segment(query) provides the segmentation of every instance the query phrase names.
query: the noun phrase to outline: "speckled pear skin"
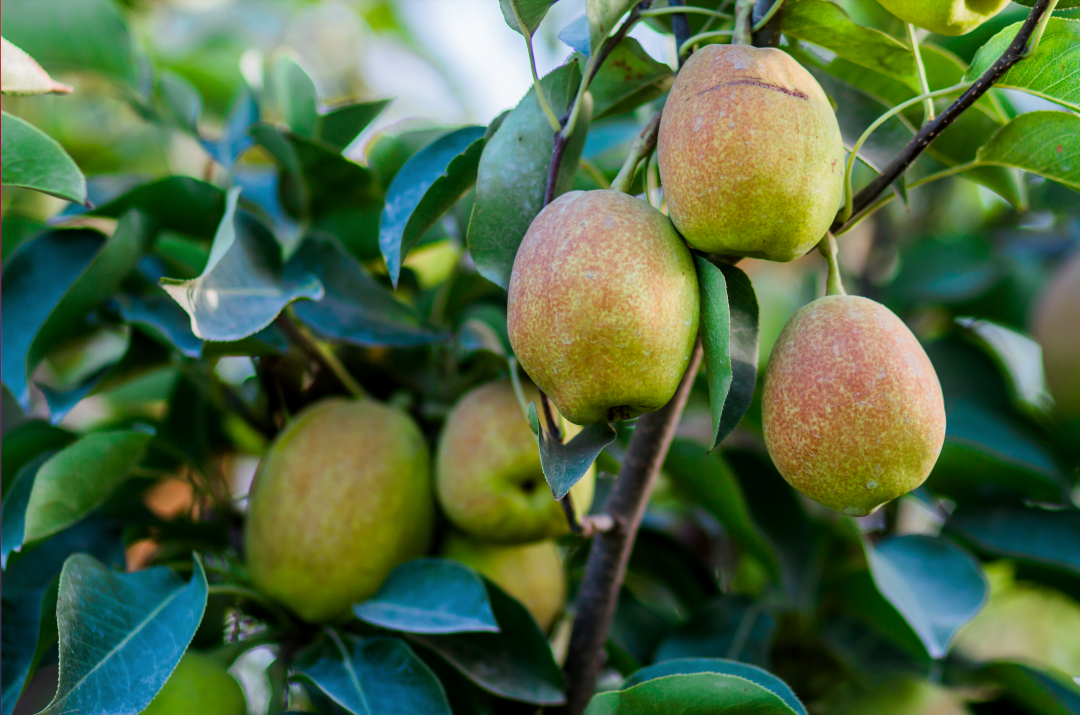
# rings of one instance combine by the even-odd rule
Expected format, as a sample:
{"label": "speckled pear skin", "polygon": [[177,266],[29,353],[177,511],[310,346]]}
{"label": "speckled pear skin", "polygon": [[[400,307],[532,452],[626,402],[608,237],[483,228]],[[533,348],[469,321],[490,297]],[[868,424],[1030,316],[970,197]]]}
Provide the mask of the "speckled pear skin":
{"label": "speckled pear skin", "polygon": [[536,217],[522,241],[515,260],[509,286],[508,323],[509,338],[519,362],[539,388],[547,393],[566,419],[578,425],[626,419],[659,409],[671,399],[686,369],[696,338],[699,316],[698,283],[691,253],[667,218],[645,202],[614,190],[572,191],[553,201]]}
{"label": "speckled pear skin", "polygon": [[793,315],[775,344],[765,374],[762,401],[764,437],[773,462],[789,484],[809,498],[850,516],[866,516],[883,504],[923,484],[939,456],[945,435],[945,413],[942,392],[935,370],[917,339],[897,316],[879,303],[857,296],[827,296],[805,306]]}
{"label": "speckled pear skin", "polygon": [[548,632],[565,605],[567,594],[566,576],[555,542],[548,540],[522,545],[500,545],[475,540],[456,532],[450,532],[445,540],[441,552],[442,556],[464,563],[488,578],[526,607],[544,632]]}
{"label": "speckled pear skin", "polygon": [[679,72],[664,109],[659,130],[657,151],[660,172],[670,218],[692,248],[712,253],[788,261],[801,257],[818,243],[832,222],[843,198],[844,149],[838,124],[829,100],[815,79],[789,55],[778,49],[709,44],[693,54]]}
{"label": "speckled pear skin", "polygon": [[305,621],[319,624],[347,615],[351,605],[372,595],[397,564],[427,552],[433,526],[434,508],[428,448],[418,427],[405,412],[369,399],[358,401],[335,398],[321,401],[298,414],[272,445],[260,465],[250,498],[245,535],[248,568],[253,582],[263,592],[289,607]]}
{"label": "speckled pear skin", "polygon": [[[534,542],[567,534],[570,528],[561,506],[554,498],[543,475],[537,442],[509,380],[482,385],[461,398],[448,416],[439,441],[436,460],[436,492],[442,509],[453,525],[470,536],[488,541],[508,544]],[[595,466],[570,490],[575,510],[581,516],[591,507],[595,485]],[[539,393],[533,385],[524,384],[525,401],[540,405]],[[579,426],[567,423],[567,440],[581,431]]]}
{"label": "speckled pear skin", "polygon": [[1080,417],[1080,251],[1057,273],[1039,300],[1034,323],[1034,334],[1042,348],[1043,364],[1048,388],[1055,400],[1056,411],[1065,419]]}
{"label": "speckled pear skin", "polygon": [[905,22],[941,35],[956,36],[967,34],[996,15],[1009,4],[1009,0],[878,0],[881,5],[892,14]]}
{"label": "speckled pear skin", "polygon": [[240,685],[228,672],[224,664],[209,656],[190,650],[184,655],[162,689],[140,715],[246,715],[247,707],[244,695]]}

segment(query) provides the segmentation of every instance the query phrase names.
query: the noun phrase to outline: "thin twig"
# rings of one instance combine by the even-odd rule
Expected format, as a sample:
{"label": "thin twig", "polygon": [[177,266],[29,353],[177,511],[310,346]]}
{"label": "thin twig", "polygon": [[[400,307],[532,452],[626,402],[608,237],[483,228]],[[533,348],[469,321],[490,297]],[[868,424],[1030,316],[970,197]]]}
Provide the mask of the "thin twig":
{"label": "thin twig", "polygon": [[366,397],[366,392],[327,346],[319,342],[306,328],[295,322],[283,311],[278,317],[275,322],[289,337],[300,348],[313,360],[331,371],[348,391],[358,398]]}
{"label": "thin twig", "polygon": [[[686,12],[680,12],[672,15],[671,22],[675,43],[678,67],[681,68],[685,59],[678,51],[690,34],[689,20]],[[669,0],[669,9],[685,6],[685,0]],[[721,15],[721,13],[715,13],[714,17]]]}
{"label": "thin twig", "polygon": [[918,158],[927,147],[965,111],[993,86],[995,82],[1026,55],[1029,41],[1044,17],[1056,0],[1038,0],[1010,45],[994,64],[959,98],[934,120],[926,123],[901,152],[881,173],[855,196],[852,202],[852,210],[847,219],[843,219],[843,208],[831,228],[834,234],[840,233],[847,222],[877,201],[878,197]]}

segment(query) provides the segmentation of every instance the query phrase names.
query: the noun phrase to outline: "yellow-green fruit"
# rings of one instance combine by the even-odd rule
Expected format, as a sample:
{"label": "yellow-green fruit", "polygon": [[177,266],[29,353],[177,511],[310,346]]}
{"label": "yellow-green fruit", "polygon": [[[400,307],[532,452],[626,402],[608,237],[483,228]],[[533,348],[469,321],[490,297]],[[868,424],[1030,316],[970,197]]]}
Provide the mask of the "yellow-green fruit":
{"label": "yellow-green fruit", "polygon": [[543,631],[548,631],[565,605],[567,588],[565,572],[555,544],[551,541],[542,541],[530,544],[508,546],[479,541],[458,533],[450,533],[445,540],[441,553],[444,557],[456,560],[475,569],[519,601],[527,608]]}
{"label": "yellow-green fruit", "polygon": [[[457,403],[447,419],[440,439],[436,461],[436,488],[439,502],[450,521],[459,529],[476,538],[503,543],[526,543],[562,535],[569,532],[566,516],[548,487],[542,470],[537,442],[509,381],[486,384],[469,392]],[[578,514],[585,514],[591,506],[595,484],[595,467],[591,467],[584,477],[571,490],[573,504]],[[539,405],[539,394],[532,385],[524,385],[525,399]],[[581,428],[568,424],[567,439],[572,438]]]}
{"label": "yellow-green fruit", "polygon": [[1080,253],[1077,253],[1056,275],[1040,300],[1036,312],[1034,327],[1034,334],[1042,348],[1044,368],[1048,387],[1055,400],[1057,410],[1065,419],[1080,416]]}
{"label": "yellow-green fruit", "polygon": [[945,413],[942,393],[935,370],[917,339],[897,316],[876,302],[858,296],[827,296],[802,307],[789,321],[776,342],[766,370],[762,397],[763,427],[767,448],[777,469],[794,488],[819,503],[852,516],[866,516],[882,504],[915,489],[926,479],[942,448],[945,431]]}
{"label": "yellow-green fruit", "polygon": [[840,715],[970,715],[970,711],[959,696],[945,688],[926,681],[911,679],[895,679],[887,682],[871,690],[858,698],[840,711]]}
{"label": "yellow-green fruit", "polygon": [[841,134],[830,101],[814,78],[789,55],[778,49],[725,45],[709,45],[694,53],[680,70],[663,111],[657,147],[660,172],[670,217],[691,247],[707,252],[788,262],[803,255],[818,243],[835,217],[843,196],[844,150]]}
{"label": "yellow-green fruit", "polygon": [[319,623],[345,616],[351,605],[373,594],[396,564],[426,552],[432,531],[434,509],[428,451],[423,437],[413,420],[400,410],[369,400],[327,399],[303,411],[283,430],[262,461],[251,493],[246,530],[247,560],[252,580],[265,593],[288,606],[306,621]]}
{"label": "yellow-green fruit", "polygon": [[240,685],[228,672],[224,665],[211,657],[189,650],[182,658],[162,689],[142,713],[144,715],[247,715],[246,702]]}
{"label": "yellow-green fruit", "polygon": [[508,332],[516,356],[533,381],[549,395],[566,419],[578,425],[631,418],[660,408],[671,399],[688,364],[697,333],[699,314],[698,282],[691,253],[666,217],[647,203],[614,190],[565,193],[542,210],[534,220],[517,251],[509,286]]}
{"label": "yellow-green fruit", "polygon": [[881,5],[891,13],[905,22],[941,35],[955,36],[967,34],[997,14],[1009,4],[1009,0],[878,0]]}

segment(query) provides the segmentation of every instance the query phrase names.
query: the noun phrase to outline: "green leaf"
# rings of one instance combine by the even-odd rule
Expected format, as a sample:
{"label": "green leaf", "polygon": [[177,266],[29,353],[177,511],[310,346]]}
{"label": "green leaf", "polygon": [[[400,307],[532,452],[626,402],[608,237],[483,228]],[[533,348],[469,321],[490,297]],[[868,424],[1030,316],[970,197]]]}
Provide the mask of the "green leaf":
{"label": "green leaf", "polygon": [[321,299],[324,293],[323,286],[313,275],[303,274],[292,279],[283,275],[277,245],[270,231],[248,213],[235,211],[240,190],[235,188],[229,191],[226,211],[214,240],[207,266],[198,278],[187,280],[162,278],[160,284],[191,317],[192,330],[200,339],[214,341],[235,341],[253,334],[268,326],[286,305],[299,298]]}
{"label": "green leaf", "polygon": [[379,243],[393,283],[396,288],[402,264],[408,254],[445,213],[475,185],[479,162],[485,143],[485,128],[471,126],[446,134],[412,156],[396,174],[387,191],[386,204],[380,220]]}
{"label": "green leaf", "polygon": [[0,93],[11,95],[37,95],[50,93],[65,94],[72,92],[72,88],[52,79],[31,56],[4,38],[0,37]]}
{"label": "green leaf", "polygon": [[309,235],[286,267],[284,276],[297,284],[311,275],[324,286],[324,295],[318,300],[298,302],[294,307],[297,316],[324,337],[364,346],[389,346],[408,347],[446,341],[448,334],[430,326],[409,306],[397,300],[390,291],[372,277],[361,263],[342,249],[329,236]]}
{"label": "green leaf", "polygon": [[658,715],[677,712],[681,715],[741,715],[751,713],[755,715],[792,715],[796,712],[778,695],[750,680],[738,676],[708,672],[702,673],[669,675],[646,681],[628,689],[601,693],[592,699],[585,711],[585,715]]}
{"label": "green leaf", "polygon": [[921,535],[892,537],[874,547],[867,546],[867,558],[874,581],[881,593],[904,618],[918,636],[931,658],[940,659],[946,655],[958,630],[981,610],[988,597],[989,588],[978,562],[969,554],[945,539]]}
{"label": "green leaf", "polygon": [[[1065,10],[1080,7],[1080,0],[1059,0],[1055,10]],[[1028,7],[1032,7],[1036,4],[1037,0],[1014,0],[1020,5]]]}
{"label": "green leaf", "polygon": [[531,39],[536,30],[542,22],[554,0],[499,0],[500,7],[505,21],[511,29]]}
{"label": "green leaf", "polygon": [[292,56],[283,55],[276,63],[271,74],[274,99],[286,123],[293,133],[300,136],[311,138],[316,136],[318,128],[318,91],[314,80],[304,67]]}
{"label": "green leaf", "polygon": [[752,284],[744,272],[729,263],[714,264],[702,257],[695,256],[702,303],[701,334],[710,399],[713,430],[710,449],[714,449],[740,422],[751,402],[756,384],[758,360],[758,305]]}
{"label": "green leaf", "polygon": [[[11,486],[5,494],[0,514],[0,567],[6,568],[9,555],[19,550],[26,540],[25,536],[26,514],[36,475],[41,467],[53,454],[49,452],[37,456],[18,470]],[[10,470],[9,466],[4,470]]]}
{"label": "green leaf", "polygon": [[559,705],[566,701],[563,692],[565,685],[562,673],[555,661],[551,649],[535,621],[523,606],[485,578],[485,584],[492,610],[500,629],[499,633],[466,633],[439,635],[410,635],[411,639],[433,650],[471,681],[485,690],[501,697],[541,705]]}
{"label": "green leaf", "polygon": [[376,118],[391,101],[387,99],[343,105],[334,107],[318,117],[318,126],[317,137],[323,142],[341,151],[348,147],[368,124]]}
{"label": "green leaf", "polygon": [[3,656],[0,662],[2,689],[0,712],[4,715],[11,715],[21,694],[32,678],[41,659],[57,640],[58,635],[55,615],[59,578],[54,578],[50,585],[43,589],[13,589],[9,584],[4,590],[0,615],[0,634]]}
{"label": "green leaf", "polygon": [[57,694],[41,715],[112,713],[119,715],[136,715],[146,707],[168,679],[199,625],[207,601],[207,582],[201,562],[195,558],[193,576],[187,585],[168,568],[158,567],[132,574],[115,574],[91,556],[78,553],[68,559],[61,574],[57,610],[60,645],[60,670]]}
{"label": "green leaf", "polygon": [[589,85],[589,91],[593,98],[593,120],[625,113],[664,94],[671,86],[674,80],[674,74],[668,65],[657,61],[647,54],[636,39],[626,37],[615,46]]}
{"label": "green leaf", "polygon": [[671,660],[656,664],[638,671],[624,681],[620,691],[655,678],[678,674],[688,674],[709,672],[736,676],[750,680],[779,696],[789,707],[799,715],[807,715],[806,709],[790,687],[782,680],[762,668],[732,660],[713,658],[689,658]]}
{"label": "green leaf", "polygon": [[177,73],[166,70],[159,76],[157,84],[157,92],[167,111],[167,116],[181,128],[196,137],[199,136],[199,122],[202,112],[202,99],[197,89],[183,77]]}
{"label": "green leaf", "polygon": [[[542,208],[554,142],[551,128],[536,98],[535,88],[530,90],[488,141],[480,160],[476,185],[476,199],[468,231],[468,243],[471,255],[480,274],[506,290],[518,246],[532,221]],[[551,72],[540,81],[555,115],[563,115],[576,94],[581,75],[578,63],[570,63]],[[567,145],[556,185],[556,197],[569,189],[578,166],[588,129],[590,113],[583,107],[576,128]]]}
{"label": "green leaf", "polygon": [[49,72],[94,70],[137,89],[142,78],[141,58],[136,53],[133,38],[116,4],[111,0],[8,0],[4,4],[3,32],[6,38],[32,56]]}
{"label": "green leaf", "polygon": [[1011,400],[1017,408],[1036,418],[1048,416],[1054,405],[1048,390],[1042,365],[1042,353],[1040,345],[1030,337],[990,321],[970,318],[957,318],[956,323],[964,330],[961,334],[983,350],[997,365],[1008,387]]}
{"label": "green leaf", "polygon": [[586,426],[566,444],[553,438],[547,429],[541,429],[535,403],[529,402],[528,417],[532,430],[538,441],[543,473],[555,499],[559,500],[566,496],[574,485],[586,474],[603,449],[613,442],[617,435],[616,431],[609,423],[603,422]]}
{"label": "green leaf", "polygon": [[1067,674],[1045,671],[1024,663],[999,661],[984,666],[978,673],[981,677],[1003,688],[1009,700],[1023,707],[1025,712],[1037,715],[1074,715],[1080,711],[1080,683],[1070,682]]}
{"label": "green leaf", "polygon": [[590,30],[590,47],[595,51],[599,51],[605,41],[620,19],[625,14],[636,4],[637,0],[586,0],[586,14]]}
{"label": "green leaf", "polygon": [[1080,577],[1080,512],[1074,509],[1052,510],[1017,505],[992,507],[962,507],[956,510],[946,523],[946,529],[974,547],[978,552],[995,557],[1008,558],[1049,568]]}
{"label": "green leaf", "polygon": [[91,211],[90,215],[118,218],[131,209],[137,209],[153,219],[156,228],[208,239],[213,238],[224,213],[226,205],[225,192],[212,184],[184,176],[171,176],[155,181],[142,184],[131,190]]}
{"label": "green leaf", "polygon": [[301,655],[296,668],[337,704],[353,715],[408,715],[412,713],[450,714],[450,708],[439,680],[423,661],[401,639],[385,637],[364,638],[349,635],[339,636],[335,630],[328,630],[329,639]]}
{"label": "green leaf", "polygon": [[1035,111],[1018,116],[1001,129],[977,152],[977,163],[1012,167],[1036,174],[1061,183],[1076,191],[1080,191],[1080,117],[1067,112],[1047,111]]}
{"label": "green leaf", "polygon": [[[1050,18],[1035,54],[1027,55],[995,82],[995,87],[1021,90],[1062,104],[1075,111],[1080,111],[1080,82],[1075,81],[1080,70],[1080,21],[1061,18]],[[965,75],[966,81],[973,81],[986,72],[989,68],[1004,52],[1014,39],[1022,23],[1016,23],[1001,31],[979,49]]]}
{"label": "green leaf", "polygon": [[744,596],[724,595],[709,600],[685,623],[675,630],[658,645],[654,657],[656,662],[688,658],[725,658],[761,664],[767,664],[777,626],[776,621],[763,604]]}
{"label": "green leaf", "polygon": [[20,118],[3,111],[2,115],[2,172],[0,182],[5,186],[33,189],[71,202],[84,203],[87,198],[85,178],[73,160],[56,141]]}
{"label": "green leaf", "polygon": [[388,629],[407,632],[431,634],[488,631],[498,632],[499,628],[492,611],[488,596],[480,577],[471,569],[451,560],[432,558],[424,558],[406,562],[395,568],[374,596],[353,607],[354,614],[363,621]]}
{"label": "green leaf", "polygon": [[115,299],[121,315],[126,322],[139,326],[152,336],[166,344],[176,348],[184,356],[197,359],[202,355],[204,342],[192,333],[189,317],[177,303],[166,295],[143,296],[121,295]]}
{"label": "green leaf", "polygon": [[[48,421],[34,419],[15,426],[7,427],[2,444],[2,467],[5,474],[16,474],[35,457],[45,452],[50,452],[68,446],[76,439],[76,435],[64,429],[52,426]],[[5,497],[12,485],[13,480],[4,479],[3,487]]]}

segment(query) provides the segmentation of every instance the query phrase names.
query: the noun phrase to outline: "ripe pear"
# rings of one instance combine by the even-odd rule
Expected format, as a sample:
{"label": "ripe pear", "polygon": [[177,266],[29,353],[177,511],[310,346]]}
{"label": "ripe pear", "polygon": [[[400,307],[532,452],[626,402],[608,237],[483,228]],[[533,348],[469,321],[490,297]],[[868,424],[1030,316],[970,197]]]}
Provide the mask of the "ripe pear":
{"label": "ripe pear", "polygon": [[881,5],[896,17],[906,22],[940,35],[957,36],[967,34],[996,15],[1009,4],[1009,0],[877,0]]}
{"label": "ripe pear", "polygon": [[346,615],[351,605],[373,594],[396,564],[427,552],[433,525],[434,509],[428,450],[423,435],[408,414],[369,399],[358,401],[334,398],[322,401],[300,412],[275,441],[260,464],[251,495],[245,535],[249,572],[256,587],[295,611],[303,620],[314,623],[330,621]]}
{"label": "ripe pear", "polygon": [[[569,532],[566,516],[548,487],[542,470],[537,442],[509,381],[487,383],[467,393],[455,406],[448,417],[440,439],[436,459],[436,490],[440,505],[454,526],[473,537],[499,543],[522,543],[560,536]],[[595,484],[595,466],[570,491],[576,513],[583,516],[591,506]],[[539,394],[532,385],[524,385],[525,400],[539,404]],[[575,425],[568,425],[566,438],[570,439],[581,429]]]}
{"label": "ripe pear", "polygon": [[711,253],[788,261],[802,256],[819,242],[834,218],[843,198],[844,149],[840,130],[829,100],[815,79],[789,55],[778,49],[730,45],[708,45],[693,54],[680,70],[663,111],[657,145],[660,172],[670,218],[692,248]]}
{"label": "ripe pear", "polygon": [[450,532],[444,542],[440,555],[468,565],[492,581],[524,605],[545,633],[549,630],[565,606],[567,591],[566,575],[554,541],[547,540],[524,545],[502,545],[475,540],[457,532]]}
{"label": "ripe pear", "polygon": [[922,680],[911,678],[898,678],[881,684],[859,697],[840,711],[840,715],[970,715],[971,711],[964,703],[961,697],[944,687]]}
{"label": "ripe pear", "polygon": [[762,417],[766,446],[779,472],[795,489],[823,505],[852,516],[866,516],[882,504],[915,489],[926,479],[942,448],[945,431],[945,412],[941,388],[933,366],[914,335],[895,314],[876,302],[858,296],[836,295],[819,299],[797,310],[776,341],[766,370],[762,398]]}
{"label": "ripe pear", "polygon": [[1057,410],[1063,418],[1069,419],[1080,416],[1080,320],[1077,315],[1080,310],[1080,251],[1061,268],[1039,300],[1034,320],[1034,335],[1042,347],[1043,363],[1048,388],[1055,400]]}
{"label": "ripe pear", "polygon": [[211,657],[188,649],[162,688],[141,715],[246,715],[247,709],[245,698],[239,683],[230,675],[223,664]]}
{"label": "ripe pear", "polygon": [[698,329],[699,311],[698,283],[691,253],[666,217],[646,202],[612,190],[570,191],[546,206],[532,222],[517,252],[509,284],[508,335],[519,362],[539,388],[549,395],[565,418],[578,425],[627,419],[659,409],[671,399],[688,365]]}

